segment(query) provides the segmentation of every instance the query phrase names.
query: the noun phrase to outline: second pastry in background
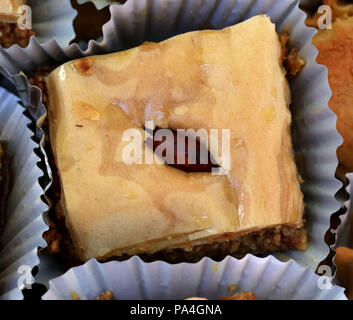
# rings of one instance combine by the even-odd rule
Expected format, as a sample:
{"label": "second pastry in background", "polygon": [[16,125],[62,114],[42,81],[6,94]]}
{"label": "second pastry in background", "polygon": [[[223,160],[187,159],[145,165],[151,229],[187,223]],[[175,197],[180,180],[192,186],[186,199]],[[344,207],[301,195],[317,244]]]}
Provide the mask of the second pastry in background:
{"label": "second pastry in background", "polygon": [[[332,91],[332,96],[329,102],[329,106],[337,114],[337,128],[344,140],[343,144],[339,147],[337,152],[339,161],[344,172],[353,172],[353,17],[350,16],[349,6],[344,11],[345,6],[339,6],[340,10],[337,10],[337,4],[333,7],[333,15],[334,21],[332,25],[332,29],[319,30],[317,34],[313,39],[314,45],[318,48],[319,52],[316,62],[328,66],[328,75],[329,81]],[[307,22],[313,22],[311,17]]]}

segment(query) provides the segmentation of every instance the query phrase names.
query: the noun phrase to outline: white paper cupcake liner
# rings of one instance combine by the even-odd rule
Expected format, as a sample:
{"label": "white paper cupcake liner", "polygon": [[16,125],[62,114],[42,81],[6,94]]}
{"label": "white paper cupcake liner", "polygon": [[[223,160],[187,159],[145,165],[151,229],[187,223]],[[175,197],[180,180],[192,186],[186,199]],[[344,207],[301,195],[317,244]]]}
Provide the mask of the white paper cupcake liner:
{"label": "white paper cupcake liner", "polygon": [[[0,299],[23,299],[21,285],[33,283],[34,279],[29,272],[39,264],[38,249],[47,247],[42,235],[48,228],[43,218],[43,214],[48,210],[48,206],[41,200],[45,192],[40,185],[38,179],[43,176],[43,172],[37,165],[41,160],[34,150],[39,150],[39,145],[31,138],[35,135],[27,126],[33,122],[24,114],[25,109],[18,102],[18,98],[0,87],[0,141],[7,142],[7,151],[11,158],[11,191],[7,202],[5,214],[5,227],[0,237]],[[17,285],[27,270],[27,282],[22,282],[20,286]]]}
{"label": "white paper cupcake liner", "polygon": [[[298,166],[305,182],[302,187],[305,196],[309,242],[308,250],[272,254],[284,261],[292,258],[302,265],[309,266],[314,270],[323,259],[328,256],[330,249],[323,239],[330,226],[330,216],[342,207],[334,196],[342,185],[334,176],[337,165],[336,148],[343,142],[336,129],[336,115],[327,107],[331,92],[328,84],[326,67],[316,64],[317,51],[311,41],[316,32],[314,28],[307,28],[304,24],[306,14],[298,9],[298,1],[288,0],[218,0],[202,1],[180,0],[130,0],[123,5],[110,5],[111,20],[103,26],[103,42],[90,41],[87,50],[82,51],[76,43],[62,48],[55,40],[42,46],[34,37],[27,48],[14,47],[10,55],[7,50],[0,50],[0,63],[11,75],[19,91],[24,104],[34,111],[41,107],[40,96],[36,88],[28,84],[26,77],[18,72],[33,70],[39,65],[59,64],[79,57],[112,52],[129,48],[140,44],[144,41],[159,41],[180,33],[211,26],[215,28],[221,28],[238,23],[257,14],[266,13],[276,25],[278,33],[287,30],[290,35],[290,45],[299,48],[299,53],[306,59],[306,66],[298,76],[290,80],[292,94],[293,140]],[[58,266],[58,275],[62,267]],[[51,268],[51,275],[56,272]]]}
{"label": "white paper cupcake liner", "polygon": [[111,262],[102,264],[93,259],[81,266],[71,269],[61,277],[51,280],[49,290],[41,299],[48,300],[72,300],[72,294],[79,296],[81,300],[94,300],[104,292],[108,290],[112,291],[115,299],[120,300],[140,299],[147,300],[179,300],[191,297],[204,297],[210,299],[215,299],[225,296],[230,296],[229,287],[235,285],[238,292],[251,291],[258,300],[346,300],[343,287],[325,285],[320,277],[309,268],[304,268],[293,261],[283,263],[271,256],[263,259],[248,255],[240,260],[228,256],[222,262],[216,262],[208,258],[204,258],[196,264],[184,263],[173,265],[160,261],[145,263],[137,257],[133,257],[123,262]]}
{"label": "white paper cupcake liner", "polygon": [[72,8],[70,0],[28,0],[28,4],[32,10],[32,27],[36,34],[36,38],[42,43],[46,43],[55,39],[57,43],[63,46],[67,46],[75,38],[75,34],[72,22],[77,14],[76,10]]}

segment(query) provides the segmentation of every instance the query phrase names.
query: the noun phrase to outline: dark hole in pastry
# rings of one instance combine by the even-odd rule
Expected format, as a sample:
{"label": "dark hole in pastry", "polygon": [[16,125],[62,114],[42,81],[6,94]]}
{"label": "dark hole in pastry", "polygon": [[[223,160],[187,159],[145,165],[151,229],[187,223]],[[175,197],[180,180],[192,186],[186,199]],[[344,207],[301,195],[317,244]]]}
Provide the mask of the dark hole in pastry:
{"label": "dark hole in pastry", "polygon": [[[178,155],[185,159],[185,164],[178,163],[177,136],[177,131],[169,129],[173,134],[174,138],[174,147],[173,145],[174,153],[174,157],[171,159],[166,158],[166,163],[171,166],[178,169],[188,173],[195,172],[212,172],[212,168],[219,168],[219,167],[211,156],[210,152],[207,150],[207,163],[201,163],[201,150],[205,151],[205,147],[201,145],[199,141],[196,138],[196,163],[190,163],[189,158],[189,152],[188,148],[189,142],[188,136],[179,134],[179,138],[185,138],[185,145],[184,154],[180,154]],[[166,150],[163,150],[162,155],[158,154],[157,147],[161,144],[166,141],[166,137],[163,137],[162,141],[157,141],[153,139],[153,150],[157,155],[161,156],[166,157]],[[163,128],[156,127],[153,131],[151,135],[155,136],[156,132]],[[147,139],[146,144],[148,147],[152,147],[152,143],[151,139]],[[149,130],[145,128],[146,131]]]}

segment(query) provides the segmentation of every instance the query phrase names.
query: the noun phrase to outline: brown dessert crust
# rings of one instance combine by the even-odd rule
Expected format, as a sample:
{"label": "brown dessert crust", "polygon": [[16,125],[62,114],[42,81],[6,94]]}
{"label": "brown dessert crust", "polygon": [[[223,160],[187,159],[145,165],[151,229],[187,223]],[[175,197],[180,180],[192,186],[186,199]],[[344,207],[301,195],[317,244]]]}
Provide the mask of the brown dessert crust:
{"label": "brown dessert crust", "polygon": [[0,22],[0,45],[4,48],[8,48],[15,44],[17,44],[22,47],[27,47],[29,43],[30,38],[36,34],[30,29],[21,30],[16,23],[8,23]]}

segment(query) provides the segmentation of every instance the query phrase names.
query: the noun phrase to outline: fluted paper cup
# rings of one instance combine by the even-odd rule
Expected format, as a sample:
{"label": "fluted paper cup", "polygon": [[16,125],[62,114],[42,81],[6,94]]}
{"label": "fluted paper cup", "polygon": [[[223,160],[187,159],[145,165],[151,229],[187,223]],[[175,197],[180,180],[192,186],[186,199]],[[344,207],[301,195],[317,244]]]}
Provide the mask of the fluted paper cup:
{"label": "fluted paper cup", "polygon": [[[28,0],[27,5],[31,7],[32,27],[36,35],[35,39],[44,44],[52,41],[53,39],[62,46],[67,46],[75,37],[75,32],[73,26],[73,21],[77,14],[76,10],[72,8],[70,0]],[[9,54],[11,55],[15,47],[20,47],[15,45],[10,48],[5,50]],[[0,50],[4,50],[1,46],[0,45]]]}
{"label": "fluted paper cup", "polygon": [[38,166],[42,159],[37,155],[41,147],[33,138],[37,134],[27,127],[34,124],[24,113],[25,109],[20,105],[17,97],[0,87],[0,140],[6,143],[8,153],[11,159],[10,173],[11,183],[11,189],[6,206],[5,215],[5,225],[0,237],[0,299],[24,299],[21,290],[25,285],[29,285],[34,282],[31,272],[33,268],[39,264],[38,252],[40,248],[46,247],[46,243],[41,234],[49,228],[44,221],[44,213],[48,210],[48,206],[43,202],[44,191],[38,180],[43,176],[43,172]]}
{"label": "fluted paper cup", "polygon": [[[80,57],[119,51],[138,45],[145,41],[159,41],[184,32],[201,29],[208,25],[218,29],[241,22],[257,14],[267,14],[276,25],[278,33],[286,31],[290,34],[290,45],[299,49],[299,54],[305,58],[306,66],[297,77],[289,79],[292,93],[293,142],[299,170],[304,180],[302,188],[305,198],[309,248],[305,251],[294,251],[272,254],[284,262],[292,258],[300,264],[316,270],[320,262],[328,256],[330,249],[324,238],[330,227],[330,216],[341,208],[341,204],[335,199],[335,195],[342,185],[334,176],[337,165],[336,149],[343,142],[336,129],[336,117],[327,105],[332,92],[328,84],[326,67],[316,64],[317,51],[311,41],[317,30],[304,26],[306,14],[298,8],[299,1],[289,0],[214,0],[206,1],[184,0],[129,0],[123,5],[110,5],[111,20],[103,26],[103,42],[90,41],[86,50],[81,50],[77,43],[63,48],[54,40],[49,44],[41,45],[34,37],[27,48],[15,48],[11,55],[0,50],[0,64],[17,86],[24,104],[32,111],[42,107],[41,101],[36,88],[28,83],[27,78],[19,72],[34,70],[38,65],[59,64]],[[58,267],[57,274],[62,274],[62,267],[49,257],[45,257],[45,262],[40,270],[45,270],[50,265],[50,278],[55,274],[54,268]]]}
{"label": "fluted paper cup", "polygon": [[202,297],[213,299],[232,295],[230,288],[236,287],[236,292],[251,291],[258,300],[346,300],[343,287],[333,286],[317,275],[309,268],[302,267],[293,261],[283,263],[271,256],[262,259],[248,254],[241,260],[230,257],[226,258],[220,262],[216,262],[208,258],[204,258],[196,264],[184,263],[173,265],[160,261],[145,263],[137,257],[133,257],[123,262],[110,262],[102,264],[93,259],[79,267],[73,268],[60,277],[49,281],[50,287],[48,291],[41,299],[48,300],[71,300],[73,296],[85,300],[95,299],[108,290],[113,292],[114,299],[119,300],[133,299],[156,300],[178,300],[193,297]]}
{"label": "fluted paper cup", "polygon": [[42,43],[46,43],[55,39],[58,44],[62,46],[67,46],[75,37],[75,33],[72,22],[77,14],[76,10],[72,8],[70,0],[29,0],[28,3],[32,9],[33,29],[34,29],[38,40]]}

